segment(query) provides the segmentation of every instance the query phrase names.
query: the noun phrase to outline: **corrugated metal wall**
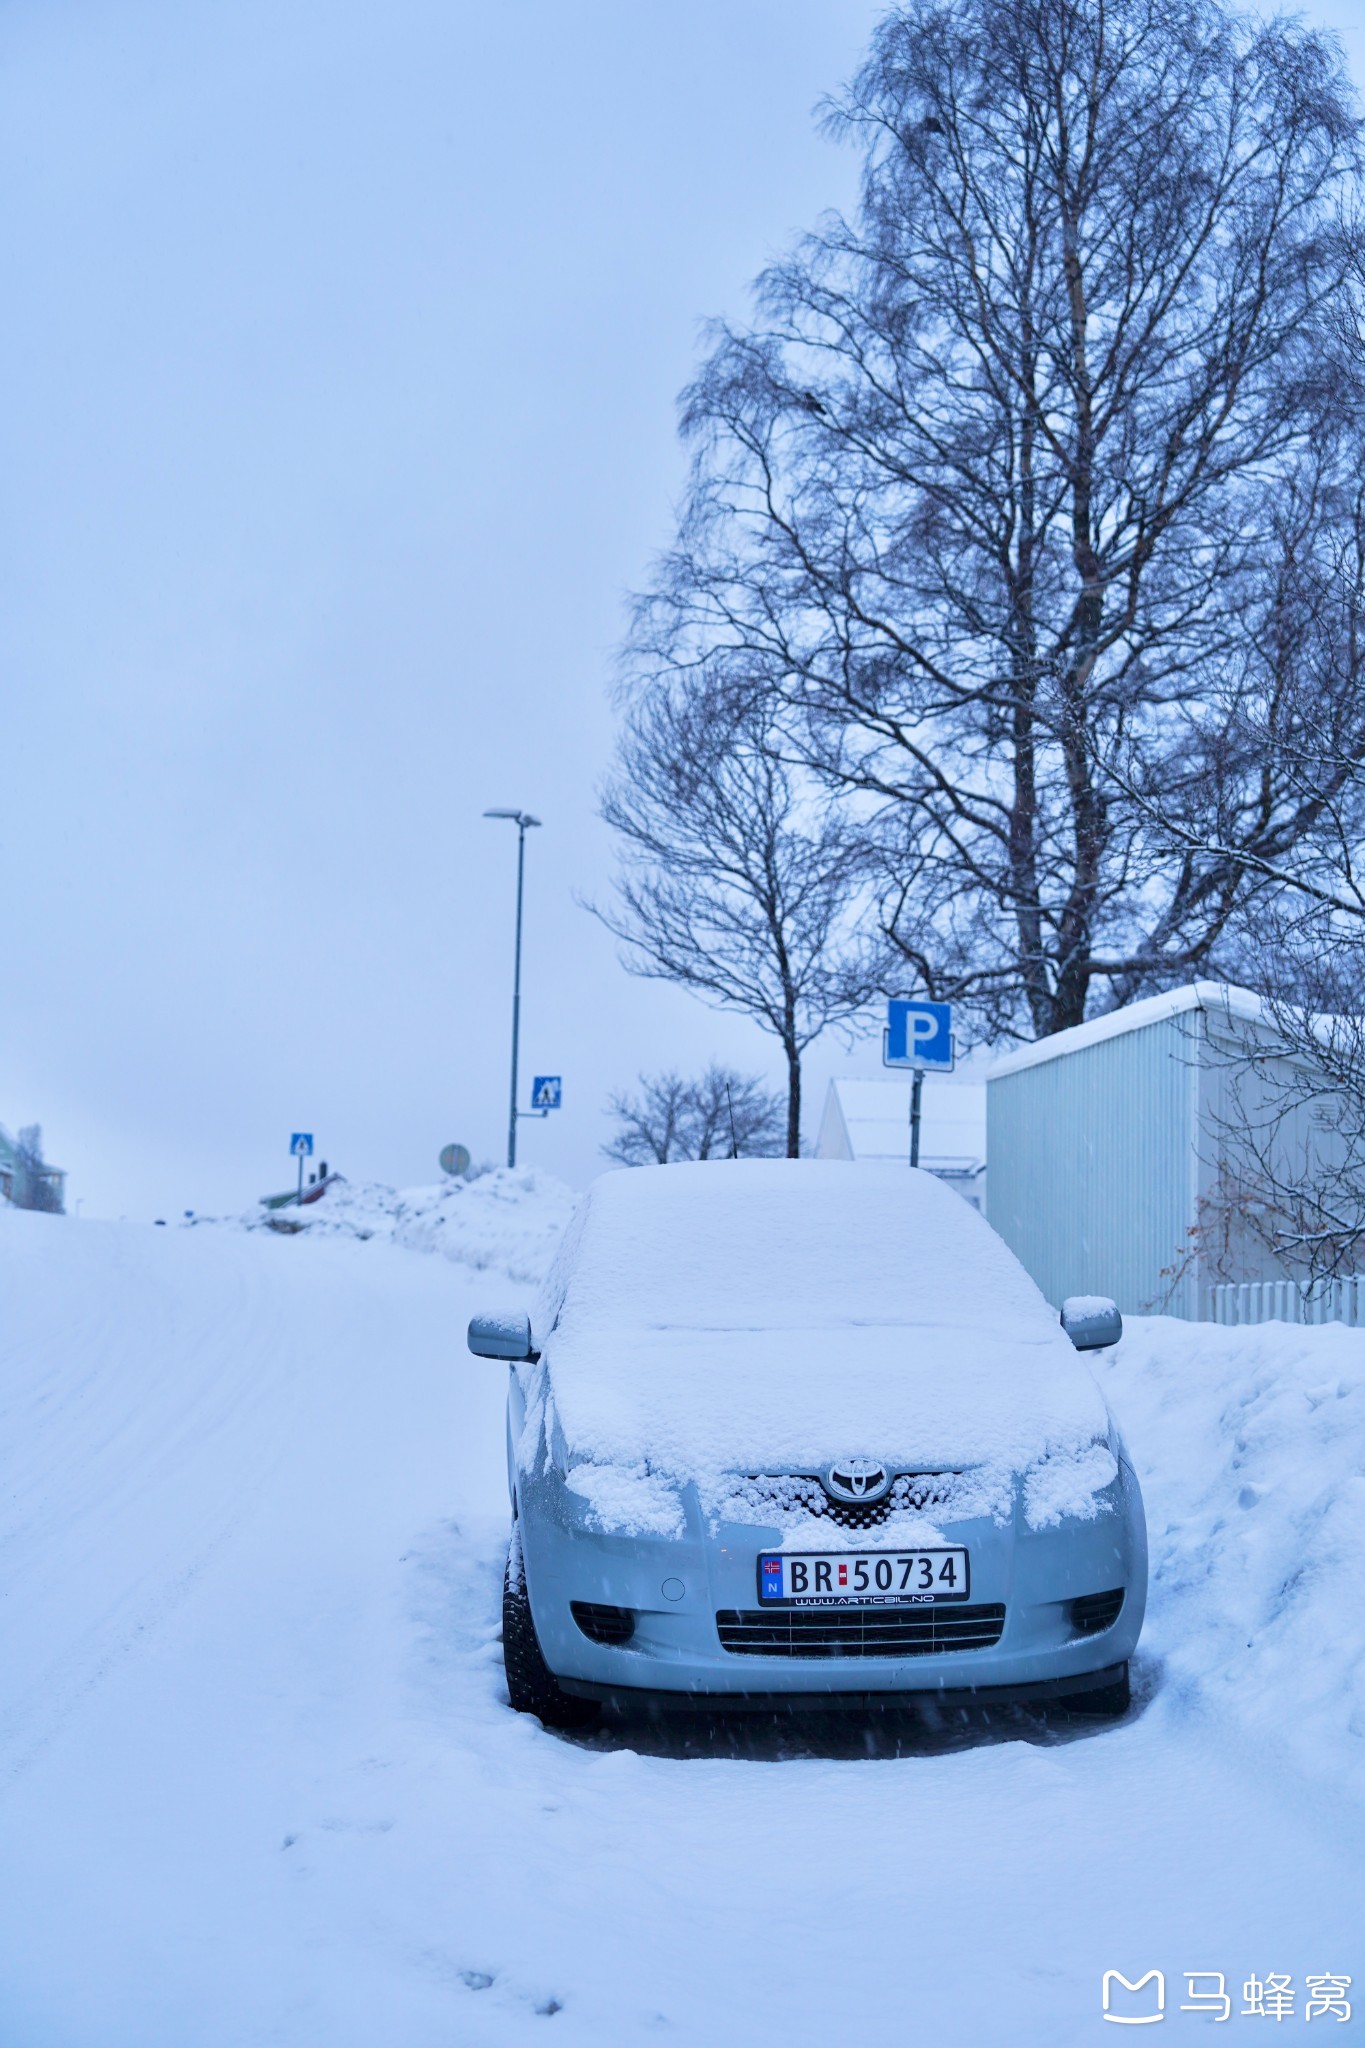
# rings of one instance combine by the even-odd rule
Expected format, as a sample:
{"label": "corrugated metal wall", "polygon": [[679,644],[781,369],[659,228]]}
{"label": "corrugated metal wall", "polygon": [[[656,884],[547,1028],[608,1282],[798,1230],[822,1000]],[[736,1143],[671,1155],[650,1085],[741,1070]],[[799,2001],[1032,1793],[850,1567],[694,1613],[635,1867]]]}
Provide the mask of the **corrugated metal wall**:
{"label": "corrugated metal wall", "polygon": [[1193,1274],[1174,1288],[1161,1272],[1181,1259],[1195,1207],[1197,1017],[1189,1012],[987,1081],[988,1217],[1053,1303],[1081,1293],[1109,1294],[1129,1314],[1155,1307],[1194,1318],[1198,1312],[1198,1282]]}

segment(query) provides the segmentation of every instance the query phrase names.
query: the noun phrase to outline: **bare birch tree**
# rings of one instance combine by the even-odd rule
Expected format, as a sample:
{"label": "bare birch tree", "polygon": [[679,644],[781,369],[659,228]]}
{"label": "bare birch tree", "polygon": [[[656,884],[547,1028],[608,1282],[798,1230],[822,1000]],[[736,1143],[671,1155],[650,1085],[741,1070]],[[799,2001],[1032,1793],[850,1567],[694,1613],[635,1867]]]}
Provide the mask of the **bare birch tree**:
{"label": "bare birch tree", "polygon": [[819,1034],[852,1018],[865,1004],[877,977],[856,929],[856,905],[866,873],[866,851],[848,819],[838,815],[783,757],[781,737],[762,710],[719,693],[659,685],[640,694],[626,718],[616,770],[605,794],[601,813],[619,835],[622,857],[614,903],[594,911],[623,942],[623,960],[631,971],[685,985],[720,1008],[744,1013],[779,1040],[787,1072],[786,1149],[789,1157],[800,1153],[802,1055]]}
{"label": "bare birch tree", "polygon": [[1359,180],[1359,130],[1339,49],[1296,20],[1258,23],[1207,0],[908,0],[882,22],[865,65],[828,122],[863,151],[862,203],[854,219],[831,218],[760,279],[754,325],[722,328],[683,406],[695,467],[676,543],[637,614],[630,659],[638,679],[697,675],[746,699],[765,691],[815,773],[870,805],[883,869],[882,920],[904,974],[974,1004],[986,1030],[1041,1036],[1215,963],[1258,867],[1297,855],[1323,817],[1302,802],[1289,755],[1247,756],[1247,722],[1218,685],[1245,657],[1244,630],[1297,501],[1321,507],[1360,461],[1361,378],[1337,336],[1350,265],[1341,219]]}

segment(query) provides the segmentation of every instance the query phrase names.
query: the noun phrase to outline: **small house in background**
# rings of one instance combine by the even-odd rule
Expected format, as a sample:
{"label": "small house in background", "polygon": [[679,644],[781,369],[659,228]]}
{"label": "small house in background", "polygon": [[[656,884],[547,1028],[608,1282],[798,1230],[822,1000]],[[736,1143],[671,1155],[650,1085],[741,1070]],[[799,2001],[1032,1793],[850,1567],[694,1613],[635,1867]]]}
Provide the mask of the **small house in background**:
{"label": "small house in background", "polygon": [[[986,1084],[990,1173],[989,1218],[1052,1303],[1077,1294],[1111,1295],[1125,1313],[1166,1312],[1197,1320],[1221,1312],[1213,1290],[1284,1279],[1265,1238],[1242,1226],[1230,1182],[1249,1043],[1272,1044],[1256,997],[1221,984],[1199,983],[1133,1004],[1010,1053],[991,1065]],[[1314,1142],[1284,1063],[1270,1057],[1255,1075],[1260,1111],[1286,1156]]]}
{"label": "small house in background", "polygon": [[[986,1089],[980,1065],[952,1075],[925,1075],[921,1102],[920,1165],[951,1185],[978,1209],[984,1207],[986,1170]],[[909,1163],[912,1080],[909,1073],[864,1079],[835,1079],[829,1083],[815,1153],[819,1158]]]}
{"label": "small house in background", "polygon": [[41,1131],[35,1126],[20,1131],[17,1141],[0,1126],[0,1200],[15,1208],[65,1214],[65,1172],[42,1159]]}

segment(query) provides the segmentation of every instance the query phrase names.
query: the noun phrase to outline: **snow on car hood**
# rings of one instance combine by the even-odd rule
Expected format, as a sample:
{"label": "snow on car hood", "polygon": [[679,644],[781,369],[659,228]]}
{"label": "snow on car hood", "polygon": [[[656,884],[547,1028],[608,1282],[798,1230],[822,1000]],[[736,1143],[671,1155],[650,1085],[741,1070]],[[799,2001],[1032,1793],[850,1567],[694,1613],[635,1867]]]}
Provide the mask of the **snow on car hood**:
{"label": "snow on car hood", "polygon": [[[553,1431],[569,1468],[612,1467],[709,1491],[729,1473],[813,1472],[838,1455],[865,1455],[905,1470],[973,1466],[1013,1475],[1046,1462],[1059,1473],[1107,1434],[1107,1413],[1098,1389],[1036,1287],[997,1235],[962,1199],[926,1173],[837,1162],[721,1162],[624,1171],[603,1176],[585,1197],[534,1319],[544,1363],[531,1374],[532,1413]],[[1048,1520],[1067,1488],[1034,1488]]]}
{"label": "snow on car hood", "polygon": [[903,1471],[986,1465],[1020,1471],[1046,1455],[1082,1448],[1107,1432],[1106,1408],[1085,1366],[1058,1346],[986,1342],[963,1331],[904,1327],[772,1332],[632,1332],[613,1347],[588,1353],[555,1341],[546,1354],[550,1393],[565,1446],[577,1461],[643,1466],[680,1482],[736,1472],[815,1472],[837,1455],[866,1455]]}

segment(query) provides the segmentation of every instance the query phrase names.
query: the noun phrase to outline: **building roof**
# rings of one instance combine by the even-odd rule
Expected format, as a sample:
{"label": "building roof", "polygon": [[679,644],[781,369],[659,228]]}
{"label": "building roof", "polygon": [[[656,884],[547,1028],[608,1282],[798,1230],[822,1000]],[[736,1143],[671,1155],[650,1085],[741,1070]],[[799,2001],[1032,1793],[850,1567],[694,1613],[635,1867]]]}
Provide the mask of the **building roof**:
{"label": "building roof", "polygon": [[[870,1078],[846,1078],[830,1080],[818,1146],[823,1156],[832,1156],[825,1135],[840,1130],[851,1158],[861,1161],[891,1160],[904,1163],[908,1160],[911,1080],[909,1074]],[[922,1092],[920,1165],[940,1171],[977,1172],[986,1159],[985,1088],[983,1080],[926,1075]]]}
{"label": "building roof", "polygon": [[1261,1016],[1262,1006],[1255,994],[1232,985],[1210,981],[1201,981],[1127,1005],[1017,1049],[992,1063],[986,1080],[993,1080],[1082,1050],[1097,1043],[1197,1010],[1214,1010],[1254,1020]]}

